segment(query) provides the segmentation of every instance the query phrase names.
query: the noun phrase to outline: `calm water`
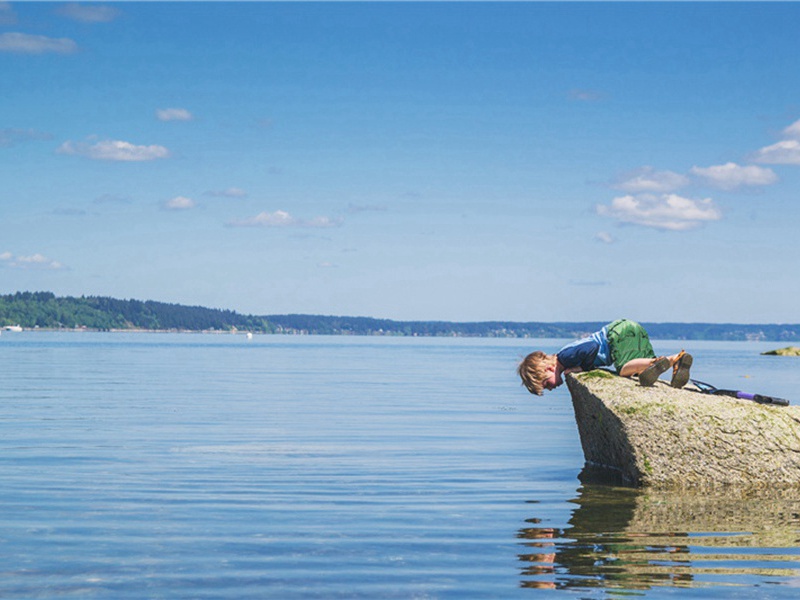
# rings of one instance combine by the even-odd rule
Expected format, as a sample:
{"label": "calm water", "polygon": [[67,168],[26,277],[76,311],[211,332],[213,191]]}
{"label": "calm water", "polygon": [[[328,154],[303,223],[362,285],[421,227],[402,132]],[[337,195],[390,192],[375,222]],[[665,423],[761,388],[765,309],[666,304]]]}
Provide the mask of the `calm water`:
{"label": "calm water", "polygon": [[[680,496],[580,483],[583,459],[568,393],[564,387],[540,400],[520,387],[514,371],[518,359],[536,347],[555,351],[563,341],[255,336],[220,335],[23,333],[0,336],[0,427],[0,598],[278,598],[490,598],[647,596],[795,598],[800,592],[800,494]],[[781,344],[737,343],[691,343],[697,378],[719,385],[786,397],[799,404],[798,359],[759,356],[759,352]],[[675,352],[679,342],[655,342],[657,352]]]}

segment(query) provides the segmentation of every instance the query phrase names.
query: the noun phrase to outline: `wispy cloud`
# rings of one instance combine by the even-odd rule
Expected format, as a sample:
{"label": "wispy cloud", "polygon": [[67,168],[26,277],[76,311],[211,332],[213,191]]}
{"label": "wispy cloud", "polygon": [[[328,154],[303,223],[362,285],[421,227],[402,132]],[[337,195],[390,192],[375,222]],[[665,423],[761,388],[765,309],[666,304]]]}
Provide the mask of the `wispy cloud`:
{"label": "wispy cloud", "polygon": [[784,139],[776,143],[762,148],[753,154],[752,159],[755,162],[767,164],[777,164],[800,165],[800,119],[786,127],[782,132]]}
{"label": "wispy cloud", "polygon": [[356,204],[350,203],[347,208],[347,212],[352,214],[356,214],[366,212],[387,212],[387,207],[383,205],[369,204]]}
{"label": "wispy cloud", "polygon": [[595,238],[596,240],[605,244],[613,244],[616,240],[612,235],[604,231],[596,233]]}
{"label": "wispy cloud", "polygon": [[582,102],[597,102],[606,99],[607,95],[603,92],[597,90],[585,89],[571,89],[567,95],[570,100]]}
{"label": "wispy cloud", "polygon": [[784,140],[772,145],[760,149],[753,155],[753,161],[766,164],[783,164],[800,165],[800,141],[792,139],[790,140]]}
{"label": "wispy cloud", "polygon": [[104,194],[93,199],[95,204],[132,204],[132,199],[128,196],[124,195],[110,194]]}
{"label": "wispy cloud", "polygon": [[320,216],[309,219],[299,219],[282,210],[277,210],[271,213],[266,211],[252,217],[240,220],[235,220],[228,222],[228,225],[234,227],[294,227],[325,228],[340,226],[343,221],[339,218],[333,218],[325,216]]}
{"label": "wispy cloud", "polygon": [[194,118],[191,112],[184,108],[165,108],[165,109],[156,109],[156,116],[158,120],[166,122],[171,121],[190,121]]}
{"label": "wispy cloud", "polygon": [[248,196],[248,192],[243,189],[235,187],[231,187],[223,190],[213,190],[206,192],[207,196],[226,198],[244,198]]}
{"label": "wispy cloud", "polygon": [[87,4],[69,3],[59,7],[57,13],[65,17],[77,21],[85,23],[103,23],[112,21],[118,17],[120,12],[117,8],[96,4]]}
{"label": "wispy cloud", "polygon": [[13,25],[17,23],[17,18],[16,14],[11,6],[10,2],[0,1],[0,25]]}
{"label": "wispy cloud", "polygon": [[695,200],[679,196],[675,194],[638,194],[614,198],[610,205],[598,205],[596,209],[598,214],[616,219],[621,222],[659,229],[678,231],[691,229],[699,226],[704,223],[721,219],[721,212],[716,207],[711,199]]}
{"label": "wispy cloud", "polygon": [[67,207],[61,207],[53,209],[53,214],[58,216],[73,217],[82,217],[88,215],[87,211],[83,209]]}
{"label": "wispy cloud", "polygon": [[783,130],[784,136],[789,138],[796,139],[800,139],[800,119]]}
{"label": "wispy cloud", "polygon": [[197,206],[193,199],[183,196],[178,196],[164,202],[162,206],[164,209],[177,211],[193,209]]}
{"label": "wispy cloud", "polygon": [[633,194],[646,193],[665,193],[675,191],[689,184],[689,177],[667,170],[659,171],[650,166],[644,166],[638,169],[621,174],[611,186],[617,189]]}
{"label": "wispy cloud", "polygon": [[7,129],[0,129],[0,147],[11,147],[23,142],[32,141],[42,141],[51,140],[53,136],[47,133],[31,129],[5,128]]}
{"label": "wispy cloud", "polygon": [[10,252],[4,252],[0,254],[0,266],[23,269],[58,270],[67,268],[61,263],[51,259],[41,254],[35,254],[26,256],[22,255],[15,255]]}
{"label": "wispy cloud", "polygon": [[754,165],[742,166],[732,162],[724,164],[702,168],[696,166],[691,169],[690,173],[712,186],[725,190],[731,190],[745,186],[766,186],[778,182],[778,175],[771,169]]}
{"label": "wispy cloud", "polygon": [[136,145],[125,141],[113,140],[105,140],[92,143],[66,141],[56,151],[61,154],[80,156],[96,160],[101,160],[127,162],[135,162],[148,161],[166,158],[170,156],[168,149],[159,145]]}
{"label": "wispy cloud", "polygon": [[7,32],[0,35],[0,52],[5,52],[23,54],[44,54],[48,53],[65,54],[69,54],[77,52],[78,48],[76,42],[68,38],[54,38],[38,35],[28,34],[17,32]]}

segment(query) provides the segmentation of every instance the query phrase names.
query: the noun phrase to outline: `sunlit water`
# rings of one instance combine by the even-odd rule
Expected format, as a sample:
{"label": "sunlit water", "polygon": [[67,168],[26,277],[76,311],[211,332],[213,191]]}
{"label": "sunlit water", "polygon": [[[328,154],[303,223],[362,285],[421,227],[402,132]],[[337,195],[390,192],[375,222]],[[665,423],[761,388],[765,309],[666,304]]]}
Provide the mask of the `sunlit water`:
{"label": "sunlit water", "polygon": [[[793,598],[800,595],[800,493],[673,495],[580,482],[583,460],[568,391],[563,387],[541,399],[530,396],[519,384],[514,370],[519,358],[532,349],[556,350],[564,341],[337,337],[129,334],[23,332],[0,336],[0,598],[526,598],[536,595],[597,599],[617,595]],[[759,356],[779,343],[689,343],[695,358],[694,376],[717,385],[785,397],[800,403],[797,384],[800,359]],[[675,352],[680,343],[655,341],[657,352]]]}

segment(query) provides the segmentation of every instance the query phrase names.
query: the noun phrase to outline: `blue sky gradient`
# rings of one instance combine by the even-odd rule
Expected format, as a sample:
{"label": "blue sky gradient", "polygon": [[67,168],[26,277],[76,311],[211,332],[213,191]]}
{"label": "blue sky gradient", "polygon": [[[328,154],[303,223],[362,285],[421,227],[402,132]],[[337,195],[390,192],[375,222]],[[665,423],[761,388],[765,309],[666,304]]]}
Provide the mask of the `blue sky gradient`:
{"label": "blue sky gradient", "polygon": [[258,314],[298,312],[405,319],[553,321],[629,318],[645,321],[797,322],[800,164],[800,4],[794,3],[0,3],[0,177],[0,291],[49,290],[61,295],[103,295],[218,307]]}

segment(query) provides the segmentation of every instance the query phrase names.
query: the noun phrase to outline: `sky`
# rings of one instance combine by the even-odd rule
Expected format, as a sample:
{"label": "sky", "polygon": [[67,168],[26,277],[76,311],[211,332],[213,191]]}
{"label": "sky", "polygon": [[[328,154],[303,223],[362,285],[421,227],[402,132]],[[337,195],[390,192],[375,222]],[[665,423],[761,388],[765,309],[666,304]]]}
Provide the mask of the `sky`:
{"label": "sky", "polygon": [[301,313],[413,320],[608,321],[621,317],[650,322],[799,323],[800,251],[800,3],[510,3],[94,2],[86,3],[0,2],[0,293],[43,291],[199,305],[259,315]]}

